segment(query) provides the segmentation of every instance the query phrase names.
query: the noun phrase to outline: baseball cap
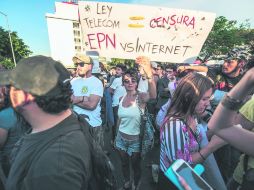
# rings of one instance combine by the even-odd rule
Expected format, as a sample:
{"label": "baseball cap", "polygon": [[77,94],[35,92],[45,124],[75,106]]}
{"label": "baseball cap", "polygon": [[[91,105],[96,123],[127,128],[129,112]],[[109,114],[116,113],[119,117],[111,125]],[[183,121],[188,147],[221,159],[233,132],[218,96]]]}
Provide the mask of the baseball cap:
{"label": "baseball cap", "polygon": [[34,56],[22,59],[18,63],[16,67],[12,70],[1,72],[0,79],[0,85],[11,85],[18,89],[24,90],[26,92],[36,95],[40,96],[47,95],[53,96],[61,93],[59,86],[60,85],[58,81],[60,81],[64,84],[65,82],[70,81],[70,74],[68,71],[61,63],[56,61],[49,57],[38,55],[39,56]]}
{"label": "baseball cap", "polygon": [[81,53],[76,53],[74,57],[73,56],[72,60],[74,63],[75,64],[79,63],[80,62],[88,63],[89,64],[93,64],[93,61],[91,57],[83,54]]}

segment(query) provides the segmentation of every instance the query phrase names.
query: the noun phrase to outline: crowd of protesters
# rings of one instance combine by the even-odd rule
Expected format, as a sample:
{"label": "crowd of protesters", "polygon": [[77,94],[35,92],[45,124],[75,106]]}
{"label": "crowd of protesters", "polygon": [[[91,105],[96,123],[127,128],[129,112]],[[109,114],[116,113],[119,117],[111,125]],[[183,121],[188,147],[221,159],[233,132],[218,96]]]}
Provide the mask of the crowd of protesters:
{"label": "crowd of protesters", "polygon": [[108,154],[105,149],[105,130],[110,128],[111,134],[110,142],[111,148],[118,152],[121,162],[121,171],[124,180],[120,189],[125,190],[136,190],[141,189],[142,161],[140,135],[141,116],[146,108],[153,119],[153,125],[155,132],[155,140],[160,148],[160,154],[157,159],[160,166],[158,186],[158,190],[177,189],[164,174],[174,161],[182,158],[192,166],[200,163],[204,165],[205,171],[202,177],[215,189],[244,190],[254,186],[254,151],[252,147],[254,122],[254,101],[252,97],[254,92],[254,71],[251,67],[254,58],[243,48],[235,48],[226,55],[223,64],[205,65],[193,65],[152,62],[147,57],[139,56],[135,61],[136,66],[132,68],[122,64],[118,64],[108,70],[94,56],[78,53],[72,58],[76,69],[71,73],[59,63],[48,57],[42,56],[36,56],[23,59],[19,62],[16,68],[11,71],[1,68],[0,75],[0,180],[0,188],[8,190],[25,189],[96,189],[94,185],[95,172],[88,140],[80,128],[78,117],[82,117],[87,123],[91,136],[96,143]]}

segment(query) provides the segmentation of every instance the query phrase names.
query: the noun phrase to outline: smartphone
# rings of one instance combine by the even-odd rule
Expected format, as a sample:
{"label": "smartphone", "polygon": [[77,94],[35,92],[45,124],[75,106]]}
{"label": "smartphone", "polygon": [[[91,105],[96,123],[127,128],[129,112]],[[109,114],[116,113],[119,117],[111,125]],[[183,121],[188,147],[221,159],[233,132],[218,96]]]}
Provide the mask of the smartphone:
{"label": "smartphone", "polygon": [[178,159],[173,163],[171,167],[173,171],[176,175],[178,178],[180,175],[193,190],[213,190],[213,189],[202,177],[198,175],[188,163],[181,159]]}

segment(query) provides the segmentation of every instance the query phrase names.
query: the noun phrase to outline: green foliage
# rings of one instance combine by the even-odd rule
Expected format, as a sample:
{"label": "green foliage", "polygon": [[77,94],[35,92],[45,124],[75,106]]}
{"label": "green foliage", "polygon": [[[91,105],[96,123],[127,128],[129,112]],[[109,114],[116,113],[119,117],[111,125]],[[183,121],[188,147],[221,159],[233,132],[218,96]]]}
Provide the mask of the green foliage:
{"label": "green foliage", "polygon": [[[2,57],[0,55],[0,66],[1,64],[4,68],[9,69],[13,69],[14,68],[14,64],[11,59]],[[1,69],[1,65],[0,67]]]}
{"label": "green foliage", "polygon": [[235,46],[247,44],[246,37],[246,35],[250,35],[248,31],[250,26],[250,25],[247,19],[246,22],[245,22],[238,25],[237,21],[231,21],[222,16],[216,18],[214,25],[207,39],[204,44],[204,45],[200,54],[201,59],[204,61],[210,60],[211,59],[215,59],[221,55],[225,54]]}
{"label": "green foliage", "polygon": [[130,59],[123,59],[115,58],[111,58],[111,62],[107,64],[111,67],[114,66],[118,64],[125,64],[128,68],[133,67],[134,67],[135,63],[135,61]]}
{"label": "green foliage", "polygon": [[[7,31],[1,27],[0,28],[0,42],[1,40],[0,47],[0,64],[6,64],[10,61],[13,62],[13,58],[12,53],[10,42],[9,35],[8,31]],[[11,32],[11,36],[14,52],[15,58],[17,62],[22,58],[27,57],[31,54],[32,54],[32,51],[30,51],[28,46],[24,43],[22,39],[19,38],[16,32]]]}
{"label": "green foliage", "polygon": [[250,48],[252,54],[254,54],[254,29],[246,29],[248,30],[244,30],[240,31],[239,35],[241,35],[244,39],[244,44],[248,45]]}

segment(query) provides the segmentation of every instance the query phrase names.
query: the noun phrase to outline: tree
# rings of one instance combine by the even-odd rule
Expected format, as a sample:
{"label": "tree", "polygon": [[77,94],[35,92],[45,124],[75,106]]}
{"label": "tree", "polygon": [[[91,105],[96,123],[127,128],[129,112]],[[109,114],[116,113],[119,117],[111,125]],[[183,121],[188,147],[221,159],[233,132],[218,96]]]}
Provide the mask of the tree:
{"label": "tree", "polygon": [[251,51],[251,54],[254,55],[254,29],[246,29],[248,30],[244,30],[240,31],[239,35],[240,35],[244,38],[246,46],[247,45],[248,45]]}
{"label": "tree", "polygon": [[[8,67],[9,68],[13,67],[14,63],[13,62],[13,58],[10,43],[9,34],[7,30],[4,30],[1,26],[0,29],[0,42],[1,40],[0,47],[0,64],[2,64]],[[11,36],[14,52],[15,57],[16,61],[18,61],[22,58],[29,56],[32,52],[33,51],[30,51],[28,46],[24,43],[22,39],[18,37],[17,32],[11,32]]]}
{"label": "tree", "polygon": [[113,66],[114,66],[118,64],[123,64],[127,66],[128,68],[133,67],[134,67],[135,63],[135,60],[127,59],[112,58],[111,57],[111,61],[108,65],[112,67]]}
{"label": "tree", "polygon": [[246,40],[244,35],[241,35],[244,33],[246,36],[248,32],[247,32],[250,26],[248,22],[243,23],[238,26],[238,25],[237,21],[231,21],[222,16],[220,16],[216,18],[214,25],[210,33],[209,34],[207,39],[204,44],[200,54],[202,61],[205,61],[218,58],[218,56],[223,55],[224,55],[235,46],[242,45],[246,44]]}

